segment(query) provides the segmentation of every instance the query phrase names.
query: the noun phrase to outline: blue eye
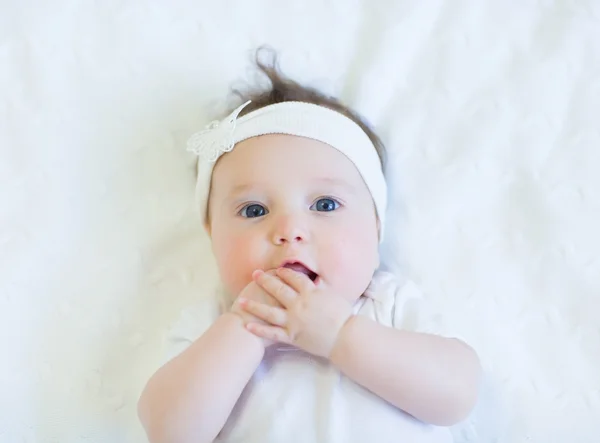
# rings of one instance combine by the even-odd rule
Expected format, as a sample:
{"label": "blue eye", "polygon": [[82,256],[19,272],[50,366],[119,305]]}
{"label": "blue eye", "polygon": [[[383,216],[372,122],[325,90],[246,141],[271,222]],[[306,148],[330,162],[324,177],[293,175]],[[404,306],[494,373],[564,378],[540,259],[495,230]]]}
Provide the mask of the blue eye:
{"label": "blue eye", "polygon": [[321,198],[314,203],[309,209],[314,210],[321,212],[330,212],[335,210],[339,208],[340,203],[334,199],[330,198]]}
{"label": "blue eye", "polygon": [[250,204],[245,206],[240,210],[239,214],[243,217],[247,218],[251,218],[262,217],[268,213],[267,209],[263,206],[259,204]]}

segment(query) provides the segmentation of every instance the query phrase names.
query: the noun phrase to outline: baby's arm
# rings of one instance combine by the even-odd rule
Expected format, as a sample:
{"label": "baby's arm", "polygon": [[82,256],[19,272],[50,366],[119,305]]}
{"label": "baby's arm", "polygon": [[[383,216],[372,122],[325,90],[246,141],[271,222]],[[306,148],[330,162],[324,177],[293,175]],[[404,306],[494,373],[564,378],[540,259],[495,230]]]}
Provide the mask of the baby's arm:
{"label": "baby's arm", "polygon": [[461,341],[428,334],[404,331],[381,325],[366,317],[355,316],[350,318],[341,330],[329,360],[349,377],[355,381],[392,404],[422,421],[441,426],[450,426],[464,419],[475,405],[481,369],[477,355],[472,349]]}
{"label": "baby's arm", "polygon": [[212,326],[186,350],[162,367],[151,377],[142,394],[138,404],[138,414],[151,443],[208,443],[213,441],[221,430],[246,385],[264,356],[264,345],[261,339],[252,334],[245,329],[243,319],[235,313],[226,313],[218,318]]}

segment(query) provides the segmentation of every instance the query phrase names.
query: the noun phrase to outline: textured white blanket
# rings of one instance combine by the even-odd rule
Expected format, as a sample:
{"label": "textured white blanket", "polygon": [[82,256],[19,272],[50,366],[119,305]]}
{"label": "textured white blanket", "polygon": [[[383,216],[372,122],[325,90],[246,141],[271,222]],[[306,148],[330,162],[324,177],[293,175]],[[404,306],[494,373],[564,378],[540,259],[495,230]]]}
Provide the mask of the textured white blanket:
{"label": "textured white blanket", "polygon": [[56,0],[0,3],[0,442],[144,442],[134,411],[138,393],[160,358],[162,336],[184,306],[205,293],[216,279],[208,245],[193,212],[194,160],[184,151],[186,137],[226,107],[223,101],[232,83],[251,78],[251,49],[266,42],[281,51],[283,69],[294,77],[342,97],[370,118],[387,144],[390,155],[389,175],[393,193],[385,252],[388,269],[406,271],[445,313],[445,321],[479,348],[487,374],[480,403],[470,420],[453,430],[458,442],[542,442],[597,443],[600,439],[600,110],[600,1],[481,2],[403,1],[176,1],[113,0],[100,2]]}

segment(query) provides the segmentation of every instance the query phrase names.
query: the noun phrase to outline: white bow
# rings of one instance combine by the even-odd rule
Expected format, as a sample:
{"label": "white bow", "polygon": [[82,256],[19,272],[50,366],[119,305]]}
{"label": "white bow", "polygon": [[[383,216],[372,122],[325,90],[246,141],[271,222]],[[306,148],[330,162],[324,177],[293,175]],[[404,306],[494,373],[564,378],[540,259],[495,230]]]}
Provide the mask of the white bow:
{"label": "white bow", "polygon": [[187,150],[197,155],[203,160],[209,162],[215,162],[223,153],[231,151],[235,145],[234,132],[238,115],[251,101],[248,101],[234,110],[229,116],[220,121],[216,120],[208,124],[205,129],[192,135],[187,143]]}

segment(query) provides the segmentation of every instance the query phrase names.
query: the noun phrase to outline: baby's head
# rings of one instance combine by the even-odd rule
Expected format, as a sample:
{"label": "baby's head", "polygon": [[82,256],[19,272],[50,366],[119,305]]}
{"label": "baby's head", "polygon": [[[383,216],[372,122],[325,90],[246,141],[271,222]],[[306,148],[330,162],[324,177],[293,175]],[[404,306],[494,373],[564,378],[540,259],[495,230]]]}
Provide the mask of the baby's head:
{"label": "baby's head", "polygon": [[270,91],[243,97],[251,102],[237,109],[215,128],[198,134],[190,139],[190,149],[200,154],[197,187],[198,200],[223,284],[231,295],[236,296],[252,279],[251,275],[256,269],[267,270],[288,266],[307,274],[315,283],[352,301],[360,297],[368,286],[379,263],[378,246],[385,214],[386,192],[383,174],[383,151],[380,141],[361,119],[337,101],[282,77],[275,69],[261,65],[261,69],[269,76],[273,86]]}

